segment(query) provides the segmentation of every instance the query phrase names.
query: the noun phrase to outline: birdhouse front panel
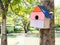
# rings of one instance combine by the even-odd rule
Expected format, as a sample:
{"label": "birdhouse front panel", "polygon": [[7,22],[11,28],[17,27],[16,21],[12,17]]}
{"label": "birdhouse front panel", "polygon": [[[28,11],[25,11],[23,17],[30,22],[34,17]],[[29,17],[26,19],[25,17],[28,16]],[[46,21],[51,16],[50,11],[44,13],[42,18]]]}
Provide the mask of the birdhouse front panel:
{"label": "birdhouse front panel", "polygon": [[43,13],[44,12],[32,12],[30,16],[30,19],[33,20],[44,20],[44,16],[45,17]]}
{"label": "birdhouse front panel", "polygon": [[30,16],[30,26],[37,28],[44,28],[44,17],[45,17],[43,13],[44,12],[32,12]]}
{"label": "birdhouse front panel", "polygon": [[30,26],[37,28],[44,28],[44,21],[40,20],[31,20],[30,22]]}

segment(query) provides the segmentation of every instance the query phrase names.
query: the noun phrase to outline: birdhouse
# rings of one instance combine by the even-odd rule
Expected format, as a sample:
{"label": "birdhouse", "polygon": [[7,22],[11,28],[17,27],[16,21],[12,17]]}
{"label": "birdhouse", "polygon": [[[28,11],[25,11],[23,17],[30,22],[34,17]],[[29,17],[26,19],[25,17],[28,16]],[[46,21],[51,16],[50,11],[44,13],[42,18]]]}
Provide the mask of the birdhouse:
{"label": "birdhouse", "polygon": [[30,26],[37,28],[50,28],[50,20],[51,16],[47,10],[42,6],[38,6],[40,5],[36,6],[30,15]]}

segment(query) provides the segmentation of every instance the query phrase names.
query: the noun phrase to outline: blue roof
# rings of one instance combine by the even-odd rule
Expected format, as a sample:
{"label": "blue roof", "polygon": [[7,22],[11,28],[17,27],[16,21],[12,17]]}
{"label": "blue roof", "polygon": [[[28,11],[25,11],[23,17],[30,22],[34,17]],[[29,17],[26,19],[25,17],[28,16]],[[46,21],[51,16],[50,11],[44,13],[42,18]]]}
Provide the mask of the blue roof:
{"label": "blue roof", "polygon": [[40,7],[38,4],[39,7],[45,15],[47,18],[51,18],[51,16],[49,12],[44,8],[45,7],[40,5]]}

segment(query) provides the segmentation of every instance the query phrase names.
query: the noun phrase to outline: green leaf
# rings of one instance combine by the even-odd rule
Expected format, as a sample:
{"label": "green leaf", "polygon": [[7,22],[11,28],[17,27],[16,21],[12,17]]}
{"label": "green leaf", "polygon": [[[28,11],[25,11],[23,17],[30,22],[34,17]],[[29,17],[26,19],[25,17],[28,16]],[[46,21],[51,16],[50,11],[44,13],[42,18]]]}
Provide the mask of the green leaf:
{"label": "green leaf", "polygon": [[9,0],[2,0],[2,1],[5,6],[6,4],[8,1]]}
{"label": "green leaf", "polygon": [[11,1],[12,5],[17,5],[15,4],[21,3],[21,0],[13,0]]}

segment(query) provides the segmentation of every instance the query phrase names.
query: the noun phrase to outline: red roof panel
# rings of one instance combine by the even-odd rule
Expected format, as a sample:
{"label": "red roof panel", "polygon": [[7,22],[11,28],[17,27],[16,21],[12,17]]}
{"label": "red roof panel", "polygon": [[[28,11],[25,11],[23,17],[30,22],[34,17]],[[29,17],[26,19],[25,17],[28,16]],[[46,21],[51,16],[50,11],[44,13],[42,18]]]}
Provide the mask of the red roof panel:
{"label": "red roof panel", "polygon": [[42,12],[40,8],[38,7],[40,6],[36,6],[33,11],[34,12]]}

